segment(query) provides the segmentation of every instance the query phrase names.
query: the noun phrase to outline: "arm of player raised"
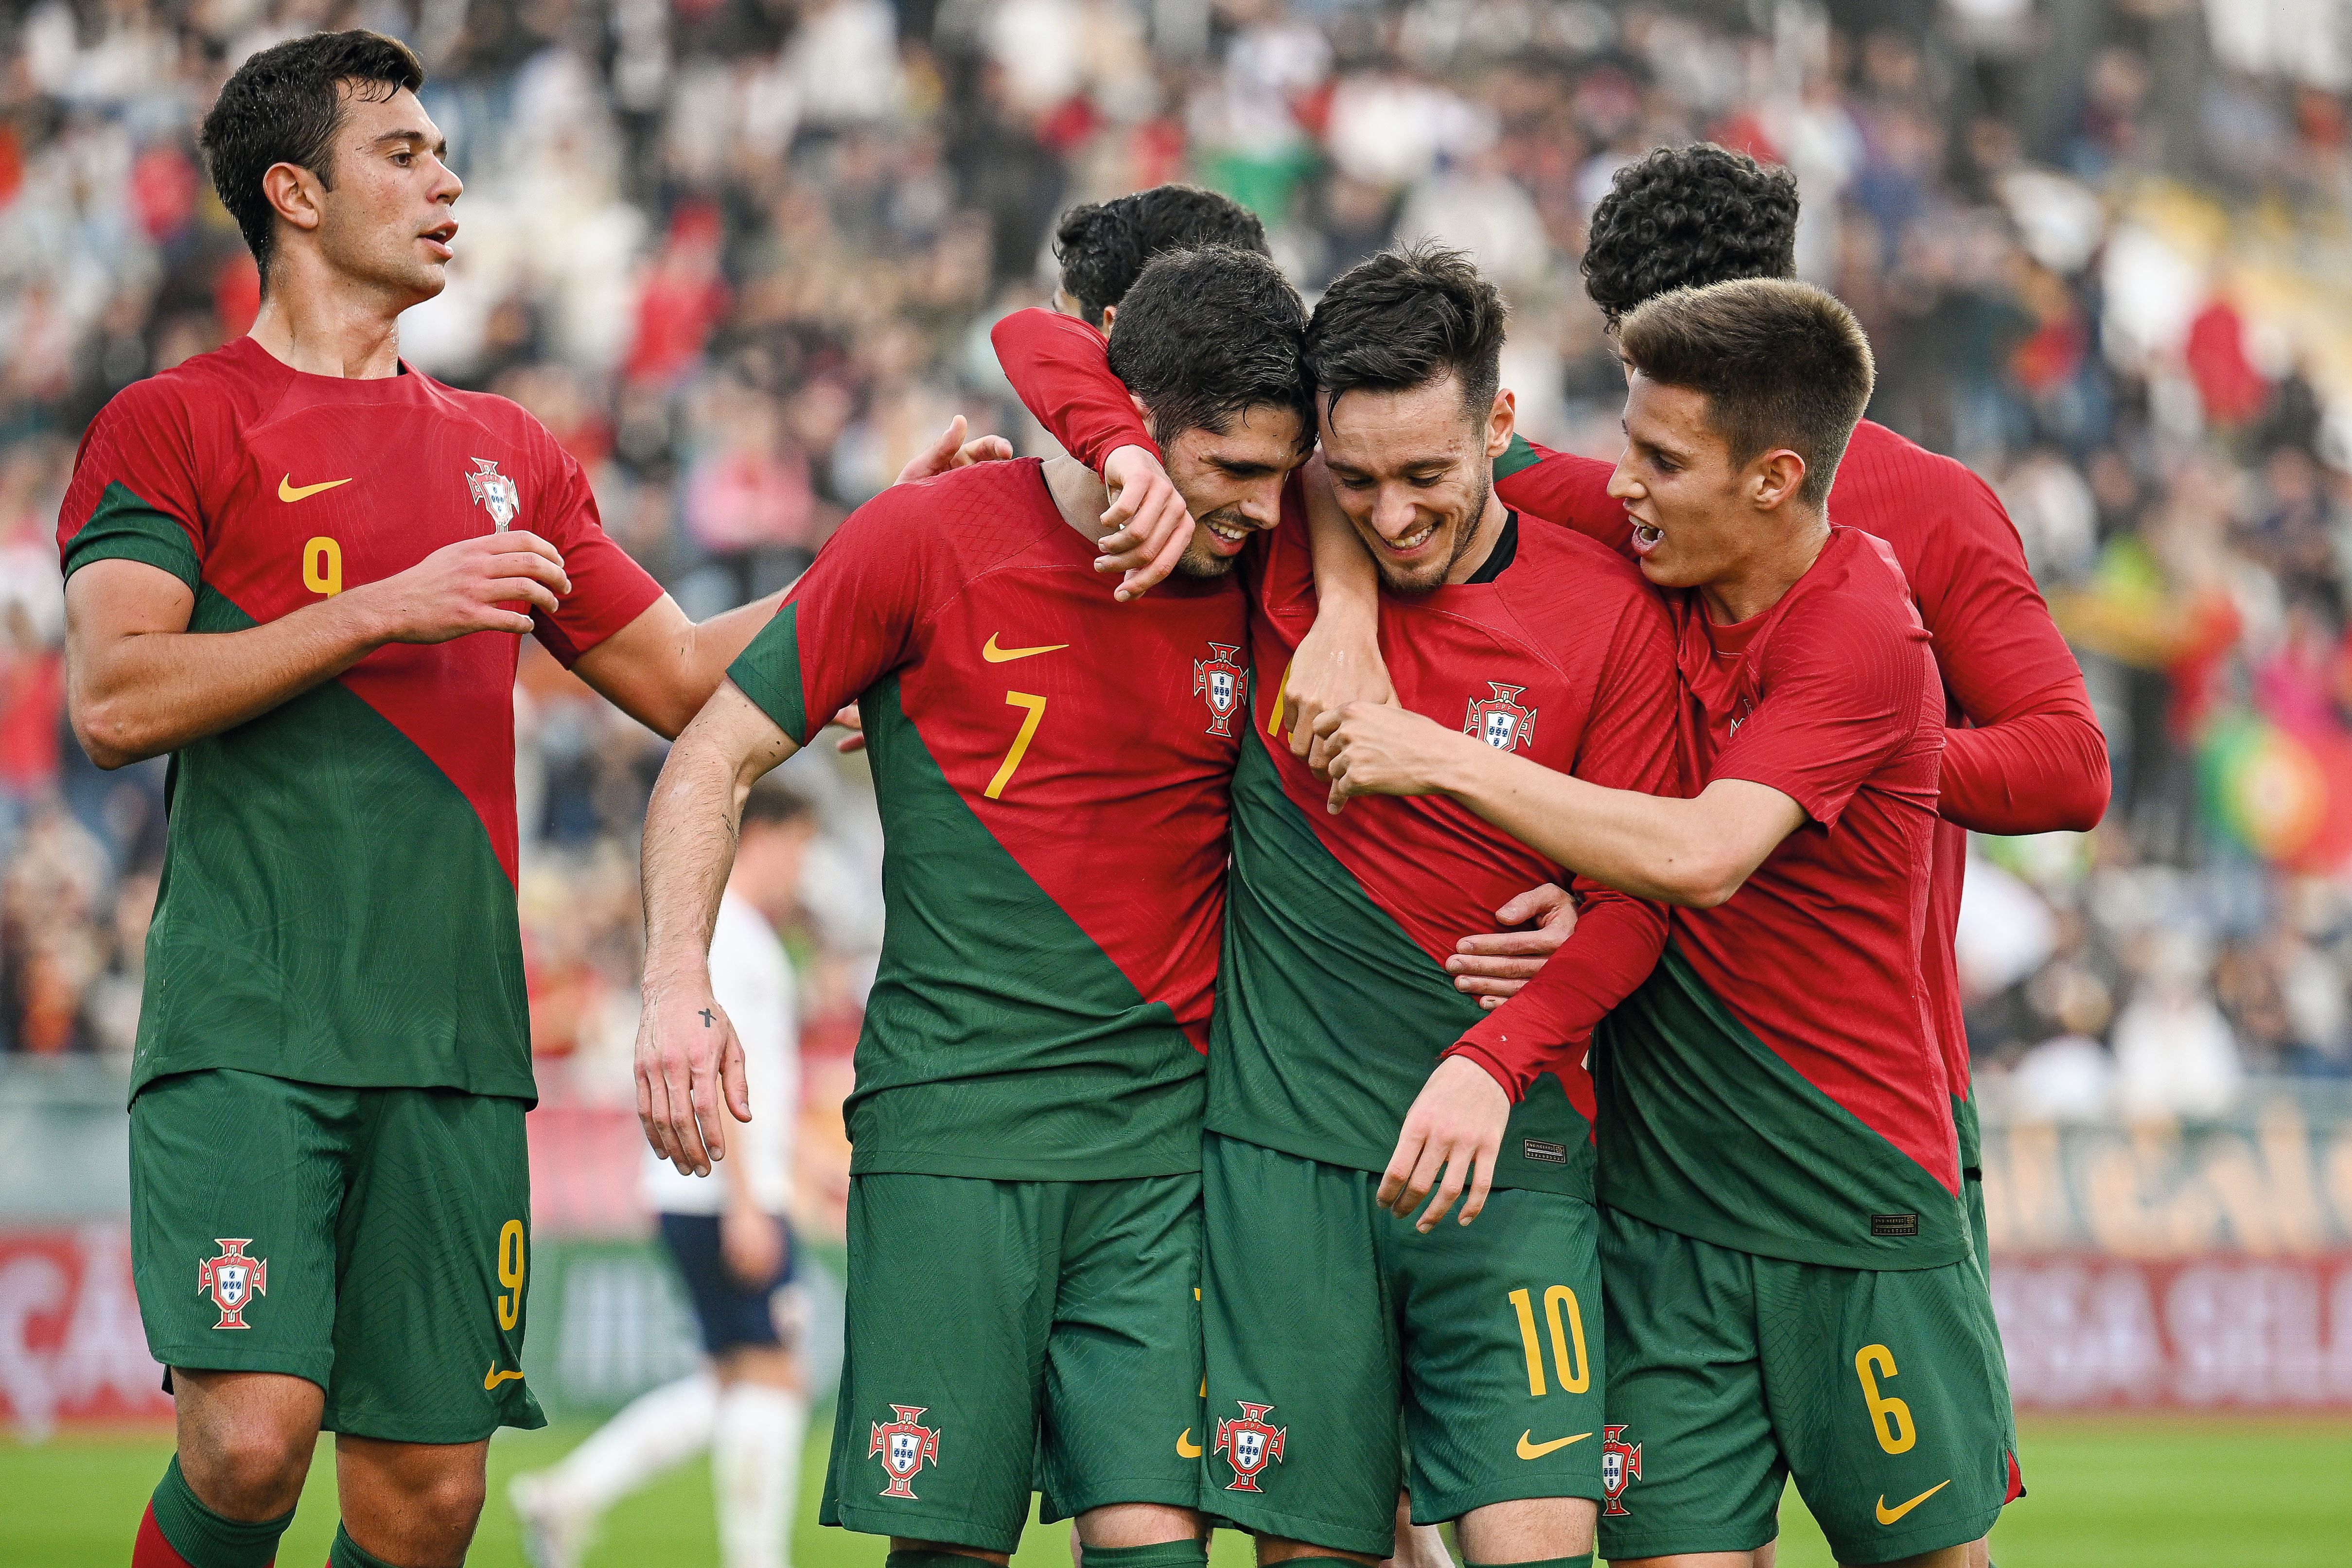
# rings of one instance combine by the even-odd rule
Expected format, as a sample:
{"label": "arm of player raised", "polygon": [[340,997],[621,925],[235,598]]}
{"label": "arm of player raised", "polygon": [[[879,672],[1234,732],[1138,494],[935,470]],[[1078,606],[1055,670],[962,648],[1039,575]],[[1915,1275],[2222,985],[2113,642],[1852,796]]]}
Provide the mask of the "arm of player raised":
{"label": "arm of player raised", "polygon": [[1568,526],[1632,560],[1632,523],[1622,504],[1608,493],[1614,466],[1606,461],[1553,450],[1529,441],[1515,431],[1511,443],[1494,466],[1496,491],[1507,505],[1536,517]]}
{"label": "arm of player raised", "polygon": [[1394,689],[1379,646],[1378,567],[1339,505],[1319,453],[1300,469],[1299,481],[1313,562],[1318,616],[1285,671],[1280,702],[1291,748],[1321,775],[1328,748],[1317,742],[1317,726],[1324,714],[1352,702],[1394,703]]}
{"label": "arm of player raised", "polygon": [[1109,366],[1106,340],[1083,321],[1034,307],[1007,315],[991,331],[1001,365],[1025,406],[1070,455],[1101,474],[1111,500],[1101,519],[1108,532],[1098,542],[1097,571],[1122,573],[1118,597],[1131,600],[1167,577],[1192,535],[1193,521],[1166,472],[1161,454],[1133,396]]}
{"label": "arm of player raised", "polygon": [[2091,829],[2105,814],[2111,786],[2107,745],[2089,702],[2079,667],[2033,582],[2016,531],[1991,489],[1971,476],[1935,530],[1915,584],[1946,683],[1971,725],[1947,730],[1938,811],[1946,818],[1974,831],[2003,835]]}
{"label": "arm of player raised", "polygon": [[798,744],[769,713],[730,680],[678,734],[652,792],[640,860],[647,933],[641,1018],[635,1050],[635,1078],[641,1122],[653,1150],[685,1173],[707,1175],[727,1149],[719,1100],[741,1122],[751,1118],[740,1044],[711,991],[709,946],[735,851],[742,804],[753,782],[797,751]]}

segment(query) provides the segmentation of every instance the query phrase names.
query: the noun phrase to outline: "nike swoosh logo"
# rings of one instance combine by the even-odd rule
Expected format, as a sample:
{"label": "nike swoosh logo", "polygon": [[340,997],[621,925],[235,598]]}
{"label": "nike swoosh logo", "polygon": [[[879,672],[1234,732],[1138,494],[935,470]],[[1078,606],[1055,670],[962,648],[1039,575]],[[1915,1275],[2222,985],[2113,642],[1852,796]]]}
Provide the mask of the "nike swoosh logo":
{"label": "nike swoosh logo", "polygon": [[1875,1514],[1877,1521],[1883,1526],[1893,1525],[1922,1503],[1952,1482],[1949,1478],[1895,1508],[1889,1510],[1881,1494],[1876,1502]]}
{"label": "nike swoosh logo", "polygon": [[1531,1429],[1523,1432],[1517,1445],[1517,1455],[1524,1460],[1533,1460],[1591,1436],[1590,1431],[1539,1444],[1531,1443]]}
{"label": "nike swoosh logo", "polygon": [[1202,1451],[1202,1446],[1191,1442],[1189,1426],[1180,1436],[1176,1442],[1176,1450],[1180,1457],[1190,1459],[1201,1458]]}
{"label": "nike swoosh logo", "polygon": [[493,1390],[504,1381],[523,1379],[524,1373],[520,1371],[499,1371],[494,1365],[487,1372],[483,1386],[486,1391]]}
{"label": "nike swoosh logo", "polygon": [[983,658],[989,662],[1004,662],[1066,648],[1071,645],[1061,644],[1006,649],[997,647],[996,635],[992,633],[982,649]]}
{"label": "nike swoosh logo", "polygon": [[300,487],[292,487],[290,481],[290,472],[282,477],[278,494],[281,501],[291,503],[328,489],[351,482],[350,479],[335,479]]}

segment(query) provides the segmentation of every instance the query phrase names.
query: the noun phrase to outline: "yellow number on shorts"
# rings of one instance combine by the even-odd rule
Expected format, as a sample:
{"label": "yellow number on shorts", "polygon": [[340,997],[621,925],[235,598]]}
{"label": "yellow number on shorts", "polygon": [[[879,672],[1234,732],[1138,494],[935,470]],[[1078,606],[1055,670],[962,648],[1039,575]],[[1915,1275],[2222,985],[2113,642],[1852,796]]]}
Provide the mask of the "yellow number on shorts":
{"label": "yellow number on shorts", "polygon": [[[1580,1394],[1590,1388],[1590,1375],[1586,1340],[1577,1297],[1570,1288],[1559,1284],[1546,1289],[1543,1301],[1556,1371],[1564,1392]],[[1542,1397],[1548,1391],[1531,1294],[1526,1288],[1509,1293],[1521,1332],[1531,1397]]]}
{"label": "yellow number on shorts", "polygon": [[1888,1455],[1899,1455],[1912,1449],[1916,1438],[1916,1427],[1906,1402],[1898,1397],[1881,1395],[1878,1378],[1892,1379],[1897,1375],[1896,1364],[1887,1346],[1874,1343],[1862,1348],[1855,1355],[1854,1366],[1879,1445]]}
{"label": "yellow number on shorts", "polygon": [[512,1331],[520,1321],[526,1271],[526,1238],[523,1222],[518,1219],[507,1221],[499,1232],[498,1267],[499,1283],[506,1288],[496,1298],[498,1321],[502,1331]]}
{"label": "yellow number on shorts", "polygon": [[320,536],[309,540],[302,550],[302,571],[304,585],[309,591],[331,597],[341,592],[340,543],[332,537]]}
{"label": "yellow number on shorts", "polygon": [[1045,697],[1008,690],[1004,699],[1005,704],[1026,709],[1026,714],[1006,755],[984,793],[987,798],[997,799],[1022,761],[1042,719],[1046,704]]}

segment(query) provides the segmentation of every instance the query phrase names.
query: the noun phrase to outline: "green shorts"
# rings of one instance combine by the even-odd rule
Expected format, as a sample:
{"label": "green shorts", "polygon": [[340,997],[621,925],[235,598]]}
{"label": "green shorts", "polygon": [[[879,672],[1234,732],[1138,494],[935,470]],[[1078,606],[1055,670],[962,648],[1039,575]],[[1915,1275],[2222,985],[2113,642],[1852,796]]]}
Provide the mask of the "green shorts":
{"label": "green shorts", "polygon": [[1196,1506],[1201,1405],[1199,1177],[1194,1173],[1090,1182],[1005,1181],[904,1173],[856,1175],[848,1197],[845,1360],[820,1521],[857,1531],[1004,1552],[1013,1551],[1029,1515],[1033,1477],[1048,1522],[1114,1502]]}
{"label": "green shorts", "polygon": [[227,1068],[161,1077],[140,1089],[130,1109],[133,1276],[151,1353],[168,1368],[278,1372],[306,1378],[325,1390],[323,1428],[368,1437],[433,1444],[479,1441],[499,1426],[541,1427],[545,1417],[521,1379],[530,1238],[529,1169],[522,1100],[446,1089],[322,1086]]}
{"label": "green shorts", "polygon": [[1791,1477],[1841,1563],[1885,1562],[1977,1540],[1989,1531],[2010,1491],[2005,1364],[1973,1258],[1931,1270],[1869,1271],[1797,1263],[1727,1249],[1655,1226],[1620,1211],[1602,1211],[1601,1247],[1611,1351],[1601,1553],[1608,1559],[1756,1549],[1775,1538],[1780,1495]]}
{"label": "green shorts", "polygon": [[1212,1435],[1202,1495],[1204,1510],[1249,1531],[1340,1551],[1391,1555],[1397,1495],[1407,1466],[1414,1520],[1450,1521],[1486,1504],[1532,1498],[1602,1496],[1599,1458],[1603,1368],[1595,1210],[1579,1198],[1529,1190],[1497,1190],[1468,1227],[1449,1216],[1426,1236],[1374,1204],[1380,1176],[1212,1134],[1203,1142],[1204,1315]]}

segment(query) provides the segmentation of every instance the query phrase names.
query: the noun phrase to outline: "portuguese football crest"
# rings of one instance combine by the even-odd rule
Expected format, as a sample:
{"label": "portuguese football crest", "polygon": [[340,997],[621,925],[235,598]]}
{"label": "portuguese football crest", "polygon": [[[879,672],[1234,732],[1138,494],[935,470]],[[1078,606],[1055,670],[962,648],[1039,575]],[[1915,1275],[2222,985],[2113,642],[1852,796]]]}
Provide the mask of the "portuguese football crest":
{"label": "portuguese football crest", "polygon": [[1282,1458],[1286,1428],[1276,1428],[1263,1420],[1273,1406],[1236,1400],[1243,1415],[1237,1419],[1220,1419],[1216,1425],[1214,1451],[1225,1454],[1235,1477],[1224,1489],[1259,1492],[1255,1479],[1270,1460],[1278,1461]]}
{"label": "portuguese football crest", "polygon": [[1205,732],[1213,735],[1232,735],[1232,720],[1246,706],[1248,673],[1237,664],[1238,646],[1210,643],[1210,658],[1195,661],[1194,694],[1204,698],[1213,720]]}
{"label": "portuguese football crest", "polygon": [[891,1405],[896,1417],[891,1423],[873,1423],[868,1458],[879,1455],[889,1482],[880,1496],[919,1500],[910,1484],[927,1462],[937,1465],[941,1430],[921,1426],[918,1420],[927,1408]]}
{"label": "portuguese football crest", "polygon": [[1604,1426],[1601,1453],[1601,1479],[1606,1500],[1605,1516],[1624,1517],[1630,1513],[1620,1500],[1628,1484],[1642,1475],[1640,1443],[1629,1446],[1621,1441],[1625,1426]]}
{"label": "portuguese football crest", "polygon": [[1468,704],[1463,731],[1507,753],[1523,746],[1531,749],[1537,710],[1520,705],[1515,700],[1525,688],[1489,680],[1492,696],[1486,700],[1473,699]]}
{"label": "portuguese football crest", "polygon": [[496,460],[473,458],[476,471],[466,476],[474,500],[491,514],[497,531],[506,531],[520,511],[520,486],[512,478],[499,474]]}
{"label": "portuguese football crest", "polygon": [[250,1245],[251,1238],[216,1238],[215,1245],[223,1249],[219,1256],[200,1261],[197,1294],[210,1296],[222,1315],[214,1327],[220,1330],[244,1330],[249,1328],[243,1316],[255,1296],[266,1294],[266,1260],[247,1256],[244,1249]]}

